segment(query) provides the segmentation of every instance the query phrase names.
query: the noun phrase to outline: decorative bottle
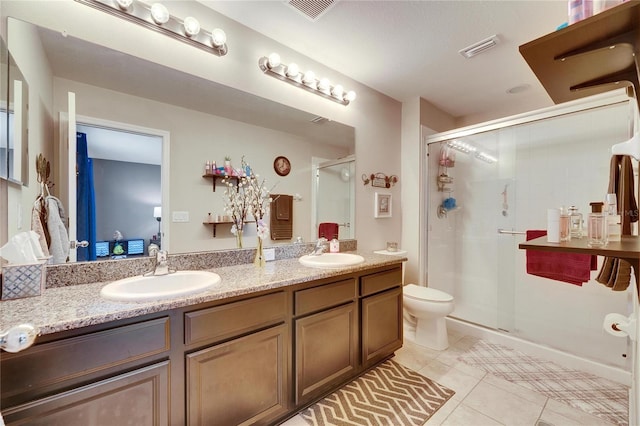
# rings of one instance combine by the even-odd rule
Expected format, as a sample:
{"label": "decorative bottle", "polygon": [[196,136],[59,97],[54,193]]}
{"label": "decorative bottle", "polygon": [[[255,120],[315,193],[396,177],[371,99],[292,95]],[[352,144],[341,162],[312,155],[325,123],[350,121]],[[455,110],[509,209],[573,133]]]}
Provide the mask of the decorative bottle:
{"label": "decorative bottle", "polygon": [[606,216],[602,210],[604,203],[602,202],[590,202],[592,211],[588,216],[588,245],[592,247],[600,247],[606,245],[607,240],[606,229]]}
{"label": "decorative bottle", "polygon": [[582,228],[583,224],[583,218],[581,213],[579,213],[578,208],[574,206],[569,207],[570,232],[572,238],[578,238],[578,239],[582,238],[583,234]]}
{"label": "decorative bottle", "polygon": [[564,206],[560,208],[559,230],[560,232],[560,241],[563,242],[570,241],[572,236],[570,230],[570,211]]}

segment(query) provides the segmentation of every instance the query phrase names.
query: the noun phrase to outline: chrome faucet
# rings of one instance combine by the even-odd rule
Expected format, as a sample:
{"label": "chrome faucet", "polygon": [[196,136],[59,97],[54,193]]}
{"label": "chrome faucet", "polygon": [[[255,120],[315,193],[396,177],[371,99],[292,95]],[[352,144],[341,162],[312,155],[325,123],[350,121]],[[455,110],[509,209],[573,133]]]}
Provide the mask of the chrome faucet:
{"label": "chrome faucet", "polygon": [[168,263],[168,252],[165,250],[159,250],[155,247],[151,247],[149,250],[150,257],[154,260],[152,268],[143,275],[146,276],[158,276],[167,275],[171,273],[175,272],[175,270],[169,268]]}
{"label": "chrome faucet", "polygon": [[322,254],[326,251],[328,243],[327,239],[323,237],[320,237],[317,241],[314,250],[308,255],[314,256],[318,256]]}

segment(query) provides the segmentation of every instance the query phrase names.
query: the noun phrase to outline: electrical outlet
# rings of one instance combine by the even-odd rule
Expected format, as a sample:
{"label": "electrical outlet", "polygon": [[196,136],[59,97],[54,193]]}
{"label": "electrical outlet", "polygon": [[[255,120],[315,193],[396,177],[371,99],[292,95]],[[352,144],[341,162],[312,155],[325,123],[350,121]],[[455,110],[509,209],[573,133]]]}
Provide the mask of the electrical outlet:
{"label": "electrical outlet", "polygon": [[273,248],[266,248],[262,250],[265,258],[265,261],[274,261],[275,259],[275,249]]}
{"label": "electrical outlet", "polygon": [[173,211],[172,214],[172,221],[175,222],[189,222],[190,218],[189,217],[189,212],[187,211]]}

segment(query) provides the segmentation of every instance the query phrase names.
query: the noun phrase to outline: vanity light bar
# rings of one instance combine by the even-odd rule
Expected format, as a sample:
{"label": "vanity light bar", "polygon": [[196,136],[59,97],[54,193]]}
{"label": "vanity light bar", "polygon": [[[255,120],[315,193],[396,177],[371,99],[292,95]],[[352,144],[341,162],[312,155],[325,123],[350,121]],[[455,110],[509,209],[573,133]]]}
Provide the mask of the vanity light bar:
{"label": "vanity light bar", "polygon": [[200,28],[199,22],[193,17],[187,17],[183,20],[171,15],[165,6],[159,2],[149,5],[139,0],[74,0],[90,6],[164,34],[191,45],[202,49],[219,56],[227,55],[226,34],[220,29],[215,29],[210,32]]}
{"label": "vanity light bar", "polygon": [[323,97],[346,106],[357,97],[355,91],[350,91],[346,92],[341,84],[332,85],[327,78],[318,79],[312,71],[308,71],[304,73],[300,72],[298,65],[294,63],[287,65],[281,64],[279,55],[273,53],[267,57],[260,57],[258,64],[260,69],[266,74]]}

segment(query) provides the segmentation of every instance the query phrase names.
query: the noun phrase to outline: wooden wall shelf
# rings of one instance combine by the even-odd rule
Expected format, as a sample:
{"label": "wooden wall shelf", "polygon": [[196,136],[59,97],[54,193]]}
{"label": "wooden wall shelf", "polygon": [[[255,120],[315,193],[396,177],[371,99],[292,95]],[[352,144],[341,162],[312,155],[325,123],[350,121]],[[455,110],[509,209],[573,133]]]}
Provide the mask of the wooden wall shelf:
{"label": "wooden wall shelf", "polygon": [[640,43],[637,30],[640,26],[640,2],[630,1],[618,5],[593,16],[520,46],[520,52],[555,103],[560,103],[608,91],[617,88],[633,85],[637,90],[639,83],[634,54]]}
{"label": "wooden wall shelf", "polygon": [[216,190],[216,183],[218,179],[223,179],[228,178],[237,182],[239,178],[238,176],[231,176],[216,174],[206,174],[201,176],[204,178],[211,178],[212,180],[212,189],[214,193]]}
{"label": "wooden wall shelf", "polygon": [[547,236],[541,237],[518,244],[520,249],[531,250],[535,250],[596,255],[624,259],[632,265],[634,272],[637,287],[640,282],[639,280],[640,248],[640,237],[636,236],[622,236],[619,242],[614,241],[609,243],[603,247],[588,247],[588,238],[574,239],[568,242],[552,243],[547,242]]}
{"label": "wooden wall shelf", "polygon": [[[213,227],[213,236],[215,239],[216,235],[217,225],[232,225],[235,223],[231,221],[217,221],[215,222],[203,222],[204,225],[212,225]],[[250,223],[256,223],[253,221],[248,221],[250,222],[245,222],[245,224]]]}

